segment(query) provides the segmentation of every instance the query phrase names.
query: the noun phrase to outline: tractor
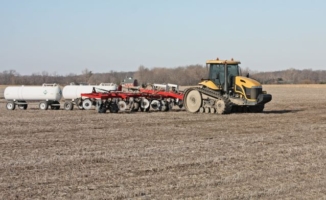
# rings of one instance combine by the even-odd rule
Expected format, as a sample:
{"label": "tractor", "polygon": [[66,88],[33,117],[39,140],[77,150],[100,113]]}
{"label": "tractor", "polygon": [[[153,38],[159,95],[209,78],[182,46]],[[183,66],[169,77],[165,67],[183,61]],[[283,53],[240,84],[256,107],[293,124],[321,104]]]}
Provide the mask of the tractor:
{"label": "tractor", "polygon": [[201,80],[197,87],[192,87],[185,90],[184,95],[184,106],[187,111],[193,113],[199,112],[202,113],[207,113],[228,114],[234,112],[263,112],[265,104],[272,100],[272,95],[263,90],[261,84],[257,81],[249,77],[249,73],[247,76],[241,76],[240,62],[232,59],[230,60],[219,60],[218,58],[215,60],[209,60],[205,63],[208,70],[208,78]]}

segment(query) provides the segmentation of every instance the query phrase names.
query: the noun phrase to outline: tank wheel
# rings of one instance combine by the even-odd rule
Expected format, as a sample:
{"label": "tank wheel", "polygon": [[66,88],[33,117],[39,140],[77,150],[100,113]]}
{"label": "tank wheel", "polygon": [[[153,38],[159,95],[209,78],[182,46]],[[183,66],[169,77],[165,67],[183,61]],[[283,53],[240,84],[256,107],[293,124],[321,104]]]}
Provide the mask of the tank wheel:
{"label": "tank wheel", "polygon": [[210,107],[210,113],[214,114],[216,111],[216,109],[212,107],[211,109]]}
{"label": "tank wheel", "polygon": [[205,112],[205,108],[204,107],[200,107],[199,110],[200,113],[204,113]]}
{"label": "tank wheel", "polygon": [[74,105],[73,104],[73,103],[69,101],[70,102],[65,102],[64,105],[64,109],[67,110],[73,110]]}
{"label": "tank wheel", "polygon": [[9,110],[15,110],[15,106],[16,106],[14,102],[11,101],[6,104],[6,108]]}
{"label": "tank wheel", "polygon": [[28,106],[27,104],[23,105],[19,105],[18,107],[22,110],[26,110]]}
{"label": "tank wheel", "polygon": [[83,110],[84,110],[82,99],[78,98],[75,100],[75,103],[78,109]]}
{"label": "tank wheel", "polygon": [[204,107],[205,113],[210,113],[210,108],[209,107],[205,107],[205,109]]}
{"label": "tank wheel", "polygon": [[39,108],[42,110],[48,110],[48,102],[44,101],[43,101],[39,103]]}
{"label": "tank wheel", "polygon": [[85,99],[82,103],[82,105],[84,109],[88,110],[92,108],[92,101],[89,99]]}
{"label": "tank wheel", "polygon": [[216,100],[215,105],[217,115],[218,114],[229,114],[231,112],[232,106],[231,101],[228,99],[224,97],[223,97],[220,99]]}
{"label": "tank wheel", "polygon": [[187,111],[194,113],[198,111],[201,108],[202,104],[202,96],[200,92],[198,90],[194,89],[189,89],[191,90],[186,91],[184,98],[185,99],[184,103],[184,107],[185,107]]}

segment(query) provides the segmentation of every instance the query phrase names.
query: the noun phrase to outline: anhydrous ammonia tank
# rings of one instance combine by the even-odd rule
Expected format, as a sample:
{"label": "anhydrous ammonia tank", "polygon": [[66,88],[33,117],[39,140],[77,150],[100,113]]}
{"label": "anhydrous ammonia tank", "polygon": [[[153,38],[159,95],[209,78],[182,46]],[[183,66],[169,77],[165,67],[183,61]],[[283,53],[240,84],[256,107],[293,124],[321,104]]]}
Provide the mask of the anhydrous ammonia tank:
{"label": "anhydrous ammonia tank", "polygon": [[90,109],[95,102],[93,102],[89,99],[82,99],[81,94],[84,93],[91,93],[93,92],[93,88],[98,92],[104,92],[113,91],[117,90],[117,85],[113,83],[102,83],[98,85],[68,85],[63,88],[63,98],[65,99],[64,108],[66,110],[72,110],[75,104],[79,109]]}
{"label": "anhydrous ammonia tank", "polygon": [[4,94],[4,98],[8,101],[7,105],[7,109],[12,110],[14,110],[16,105],[17,105],[22,109],[26,109],[27,107],[27,101],[41,101],[39,105],[40,109],[45,110],[47,110],[49,106],[53,109],[58,109],[60,108],[60,104],[59,102],[62,96],[62,92],[60,87],[56,84],[44,84],[41,86],[10,86],[5,89]]}
{"label": "anhydrous ammonia tank", "polygon": [[102,83],[98,85],[68,85],[64,87],[62,91],[63,97],[64,99],[69,100],[73,100],[79,98],[81,98],[81,93],[92,93],[94,87],[98,93],[99,92],[112,91],[117,90],[117,85],[113,83]]}

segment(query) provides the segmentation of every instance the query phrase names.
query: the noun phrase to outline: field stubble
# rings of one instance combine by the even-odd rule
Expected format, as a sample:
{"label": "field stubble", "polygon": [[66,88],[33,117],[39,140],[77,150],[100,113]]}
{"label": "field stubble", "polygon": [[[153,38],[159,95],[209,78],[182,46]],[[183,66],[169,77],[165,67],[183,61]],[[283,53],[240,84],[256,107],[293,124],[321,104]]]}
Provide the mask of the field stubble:
{"label": "field stubble", "polygon": [[84,111],[76,110],[42,111],[37,109],[37,104],[33,104],[26,110],[7,111],[3,99],[0,104],[0,175],[0,199],[122,199],[126,198],[157,199],[185,198],[196,199],[216,199],[261,198],[265,199],[298,198],[314,199],[326,197],[326,139],[325,135],[326,125],[326,86],[264,86],[273,96],[273,100],[266,107],[264,113],[256,114],[247,113],[224,115],[200,114],[190,114],[184,111],[139,113],[97,114],[94,110]]}

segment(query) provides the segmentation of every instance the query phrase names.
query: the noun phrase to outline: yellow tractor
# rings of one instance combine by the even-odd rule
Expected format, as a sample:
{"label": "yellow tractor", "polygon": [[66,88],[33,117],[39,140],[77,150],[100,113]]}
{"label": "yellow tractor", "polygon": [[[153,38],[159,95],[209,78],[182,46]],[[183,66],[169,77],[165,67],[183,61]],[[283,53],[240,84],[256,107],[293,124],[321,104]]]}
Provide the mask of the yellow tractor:
{"label": "yellow tractor", "polygon": [[186,110],[192,113],[200,112],[203,113],[207,113],[228,114],[232,112],[262,112],[265,104],[272,100],[272,95],[268,94],[262,90],[262,85],[256,80],[249,78],[249,74],[245,77],[241,76],[241,71],[239,66],[240,62],[232,59],[230,60],[219,60],[218,58],[215,60],[209,60],[206,62],[206,66],[209,70],[208,79],[203,79],[199,84],[200,87],[192,87],[187,89],[184,93],[184,106]]}

